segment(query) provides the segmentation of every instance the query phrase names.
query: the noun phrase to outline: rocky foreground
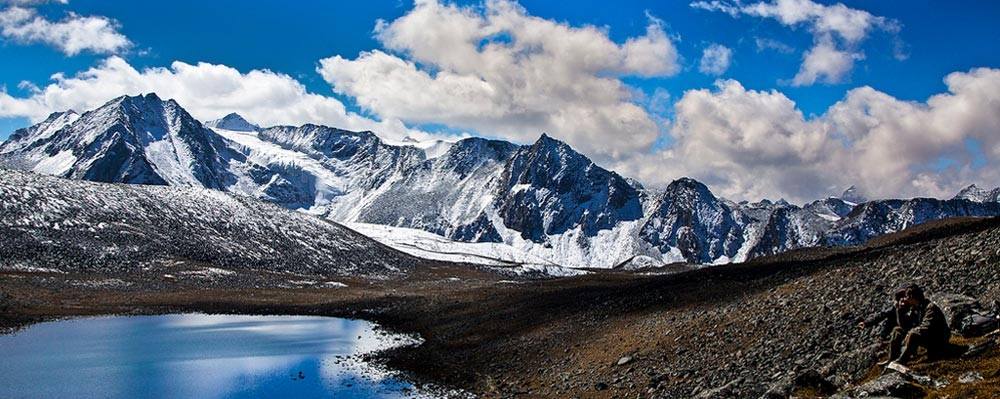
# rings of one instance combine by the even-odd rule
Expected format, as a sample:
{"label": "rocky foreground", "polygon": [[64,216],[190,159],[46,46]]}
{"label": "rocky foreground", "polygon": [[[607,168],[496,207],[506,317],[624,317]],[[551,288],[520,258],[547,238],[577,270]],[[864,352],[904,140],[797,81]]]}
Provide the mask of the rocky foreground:
{"label": "rocky foreground", "polygon": [[[465,367],[443,367],[420,371],[432,379],[470,386],[491,396],[525,395],[539,397],[778,397],[841,394],[863,396],[855,388],[872,377],[878,348],[874,331],[858,329],[857,321],[888,305],[890,290],[907,281],[924,285],[932,295],[961,294],[976,298],[988,308],[995,308],[1000,290],[1000,220],[955,220],[929,225],[879,240],[864,249],[804,251],[748,264],[710,268],[674,275],[650,277],[596,276],[555,283],[533,283],[485,294],[468,302],[426,304],[427,308],[442,307],[449,310],[426,319],[424,312],[384,311],[388,320],[403,318],[401,325],[419,326],[429,343],[401,355],[393,364],[415,369],[421,364],[446,365],[456,361]],[[960,388],[969,390],[963,397],[995,397],[1000,381],[996,364],[969,383],[959,383],[959,376],[937,375],[949,362],[918,369],[938,383],[919,388],[921,393]]]}
{"label": "rocky foreground", "polygon": [[[445,265],[420,269],[397,281],[347,280],[347,287],[262,285],[257,289],[231,287],[223,280],[191,276],[153,285],[138,275],[94,276],[80,272],[0,271],[0,324],[11,326],[67,315],[111,313],[156,313],[186,311],[319,314],[365,318],[399,331],[420,333],[425,344],[385,354],[384,361],[416,380],[460,388],[482,397],[660,397],[664,398],[855,397],[887,395],[899,397],[995,397],[1000,394],[1000,352],[988,346],[970,358],[955,357],[914,366],[913,375],[885,374],[874,366],[879,351],[875,329],[859,330],[856,321],[888,305],[888,292],[903,282],[921,283],[931,295],[962,295],[977,299],[985,313],[995,312],[1000,294],[1000,219],[957,219],[929,224],[871,242],[867,247],[799,251],[744,264],[715,267],[668,275],[615,272],[541,281],[511,281],[501,276]],[[124,281],[126,289],[79,282],[113,279]],[[996,338],[955,338],[955,344],[984,344]],[[248,279],[273,280],[273,275],[248,275]]]}

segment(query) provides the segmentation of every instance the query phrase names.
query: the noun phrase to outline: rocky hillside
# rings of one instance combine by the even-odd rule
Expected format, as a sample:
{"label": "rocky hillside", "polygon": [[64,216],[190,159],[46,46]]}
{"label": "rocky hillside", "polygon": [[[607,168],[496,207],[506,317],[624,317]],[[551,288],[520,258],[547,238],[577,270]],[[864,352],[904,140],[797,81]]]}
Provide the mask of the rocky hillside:
{"label": "rocky hillside", "polygon": [[179,261],[201,262],[234,270],[258,269],[329,275],[346,275],[375,278],[405,274],[413,268],[418,259],[391,249],[337,224],[250,198],[235,196],[208,189],[93,183],[0,169],[0,248],[0,265],[8,270],[134,271],[154,262]]}
{"label": "rocky hillside", "polygon": [[[881,371],[874,365],[881,355],[876,326],[861,330],[857,323],[890,305],[890,293],[902,283],[920,283],[935,300],[966,297],[977,302],[995,325],[1000,307],[1000,219],[963,219],[932,223],[886,237],[868,247],[804,250],[737,265],[728,265],[663,276],[604,274],[508,287],[482,287],[424,301],[388,306],[377,319],[420,332],[428,341],[401,354],[393,365],[413,371],[421,377],[470,389],[487,397],[547,397],[756,398],[827,397],[839,392],[846,397],[922,397],[927,394],[955,397],[996,397],[1000,380],[1000,349],[994,348],[965,359],[959,354],[929,363],[922,355],[913,367],[918,377],[873,380]],[[988,338],[962,338],[958,322],[952,343],[966,345],[993,342]],[[435,312],[436,306],[447,306],[449,312]]]}
{"label": "rocky hillside", "polygon": [[0,166],[86,180],[210,188],[253,197],[343,223],[367,223],[420,229],[458,241],[502,243],[514,251],[564,266],[609,267],[660,266],[676,262],[711,264],[737,262],[804,247],[853,245],[917,224],[948,217],[1000,215],[997,192],[971,186],[951,200],[926,199],[868,201],[851,187],[838,198],[828,198],[800,206],[784,202],[735,203],[716,196],[704,184],[684,177],[661,189],[650,189],[595,164],[566,144],[544,135],[528,146],[472,137],[455,143],[386,142],[372,132],[354,132],[318,125],[258,127],[235,113],[204,125],[192,118],[178,103],[151,95],[119,98],[81,115],[71,111],[55,114],[38,125],[20,130],[0,146]]}

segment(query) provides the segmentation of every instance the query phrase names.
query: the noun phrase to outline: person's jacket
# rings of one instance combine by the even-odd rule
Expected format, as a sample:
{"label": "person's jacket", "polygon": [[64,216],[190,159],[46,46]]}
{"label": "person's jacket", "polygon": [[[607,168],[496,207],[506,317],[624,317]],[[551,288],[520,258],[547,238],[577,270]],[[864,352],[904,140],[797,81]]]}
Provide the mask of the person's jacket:
{"label": "person's jacket", "polygon": [[938,306],[932,302],[927,301],[922,304],[912,308],[904,309],[897,309],[897,324],[909,333],[919,335],[935,341],[941,340],[946,341],[950,338],[950,331],[944,314]]}

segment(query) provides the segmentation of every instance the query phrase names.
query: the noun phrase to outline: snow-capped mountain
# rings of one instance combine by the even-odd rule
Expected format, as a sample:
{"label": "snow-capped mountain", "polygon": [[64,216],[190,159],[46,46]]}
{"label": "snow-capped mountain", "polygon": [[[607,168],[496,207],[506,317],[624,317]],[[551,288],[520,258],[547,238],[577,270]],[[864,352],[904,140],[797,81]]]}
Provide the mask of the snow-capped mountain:
{"label": "snow-capped mountain", "polygon": [[841,195],[839,199],[854,204],[859,204],[864,203],[868,201],[867,197],[860,193],[856,187],[852,185],[844,191]]}
{"label": "snow-capped mountain", "polygon": [[230,113],[222,118],[204,123],[205,126],[214,129],[220,129],[244,132],[249,132],[258,131],[260,127],[249,122],[240,115],[235,113]]}
{"label": "snow-capped mountain", "polygon": [[927,198],[915,198],[908,200],[889,200],[871,201],[858,206],[840,223],[836,224],[824,234],[821,244],[835,246],[860,244],[879,235],[899,231],[908,227],[943,218],[959,216],[1000,216],[1000,202],[976,202],[963,199],[942,200]]}
{"label": "snow-capped mountain", "polygon": [[672,253],[681,257],[674,261],[688,261],[696,263],[710,263],[720,260],[724,261],[736,258],[742,258],[740,251],[749,237],[744,236],[744,227],[750,224],[751,219],[740,211],[736,205],[717,199],[705,185],[690,178],[681,178],[669,184],[663,191],[654,193],[651,197],[651,210],[640,231],[640,238],[654,247],[661,253]]}
{"label": "snow-capped mountain", "polygon": [[236,177],[227,170],[227,165],[231,160],[242,161],[243,155],[229,147],[227,142],[192,117],[173,100],[163,101],[154,94],[144,96],[120,97],[94,110],[78,115],[71,111],[61,114],[54,114],[41,124],[15,132],[0,148],[0,165],[60,176],[93,181],[204,187],[223,190],[234,183]]}
{"label": "snow-capped mountain", "polygon": [[496,210],[505,227],[520,232],[521,238],[544,244],[548,236],[558,235],[578,228],[583,236],[593,237],[600,231],[615,227],[619,222],[637,220],[643,216],[638,190],[617,174],[599,167],[564,143],[542,134],[536,142],[515,152],[504,169],[497,187]]}
{"label": "snow-capped mountain", "polygon": [[256,127],[234,113],[205,127],[174,102],[148,95],[118,98],[97,109],[80,115],[70,112],[55,114],[38,125],[20,130],[0,146],[0,166],[87,180],[202,187],[254,197],[343,223],[361,223],[422,230],[455,241],[508,245],[507,253],[564,266],[612,267],[630,259],[642,259],[644,264],[683,262],[706,264],[732,262],[808,246],[858,244],[875,236],[941,217],[1000,215],[995,194],[968,189],[951,201],[928,199],[867,201],[853,186],[840,196],[797,206],[782,200],[738,204],[715,196],[704,184],[684,177],[661,189],[650,189],[599,166],[566,144],[544,135],[529,146],[472,137],[455,142],[386,142],[371,132],[354,132],[319,125]]}
{"label": "snow-capped mountain", "polygon": [[995,188],[992,190],[983,189],[974,184],[972,184],[959,192],[953,199],[962,199],[980,203],[987,202],[995,202],[1000,201],[1000,188]]}

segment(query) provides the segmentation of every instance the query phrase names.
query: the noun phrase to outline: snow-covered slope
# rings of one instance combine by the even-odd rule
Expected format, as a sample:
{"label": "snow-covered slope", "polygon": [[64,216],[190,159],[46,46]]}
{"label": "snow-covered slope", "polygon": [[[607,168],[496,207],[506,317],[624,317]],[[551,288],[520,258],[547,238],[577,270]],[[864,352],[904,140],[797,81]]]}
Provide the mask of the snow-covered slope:
{"label": "snow-covered slope", "polygon": [[[371,132],[354,132],[319,125],[257,127],[234,113],[203,127],[172,100],[165,101],[151,95],[119,98],[79,116],[74,112],[55,114],[38,125],[18,131],[0,147],[0,166],[88,180],[211,188],[258,198],[289,208],[341,222],[418,229],[451,241],[498,244],[514,260],[523,258],[565,266],[613,267],[631,259],[641,259],[644,265],[684,262],[707,264],[733,262],[808,246],[853,244],[918,223],[950,216],[998,216],[997,190],[987,191],[971,187],[951,201],[929,199],[869,201],[852,186],[838,198],[828,198],[797,207],[784,201],[737,204],[714,195],[704,184],[684,177],[661,189],[648,189],[599,166],[564,143],[544,135],[529,146],[501,141],[473,137],[455,142],[386,142]],[[423,243],[436,241],[422,235]]]}
{"label": "snow-covered slope", "polygon": [[94,269],[108,270],[137,269],[148,263],[178,260],[202,262],[232,270],[251,268],[328,275],[346,275],[380,278],[407,273],[417,264],[417,259],[389,248],[338,224],[253,199],[202,188],[163,187],[98,183],[71,180],[0,168],[0,267],[40,267],[67,270]]}
{"label": "snow-covered slope", "polygon": [[502,243],[493,243],[487,242],[473,243],[454,241],[426,231],[408,228],[362,223],[348,223],[346,226],[362,234],[393,248],[420,258],[456,262],[494,266],[517,274],[538,273],[554,276],[568,276],[586,274],[584,271],[560,266]]}

